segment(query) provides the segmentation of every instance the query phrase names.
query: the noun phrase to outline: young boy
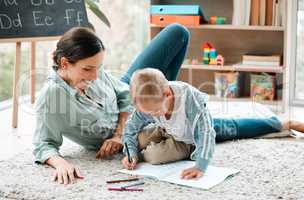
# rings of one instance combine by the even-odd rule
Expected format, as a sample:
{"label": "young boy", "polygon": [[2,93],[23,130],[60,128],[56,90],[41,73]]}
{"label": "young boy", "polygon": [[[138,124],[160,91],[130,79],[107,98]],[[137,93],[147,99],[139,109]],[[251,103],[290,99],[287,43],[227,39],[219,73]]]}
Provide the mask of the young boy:
{"label": "young boy", "polygon": [[[141,160],[154,164],[161,164],[189,158],[196,161],[195,166],[184,170],[181,175],[182,178],[188,179],[201,177],[206,170],[214,152],[216,134],[213,125],[212,119],[206,106],[207,95],[186,83],[175,81],[168,81],[160,71],[152,68],[147,68],[134,73],[131,79],[130,86],[130,93],[136,110],[127,122],[124,135],[124,142],[128,147],[132,162],[130,164],[127,155],[122,161],[124,167],[128,169],[132,169],[136,167],[137,163]],[[154,124],[155,128],[144,128],[150,124]]]}

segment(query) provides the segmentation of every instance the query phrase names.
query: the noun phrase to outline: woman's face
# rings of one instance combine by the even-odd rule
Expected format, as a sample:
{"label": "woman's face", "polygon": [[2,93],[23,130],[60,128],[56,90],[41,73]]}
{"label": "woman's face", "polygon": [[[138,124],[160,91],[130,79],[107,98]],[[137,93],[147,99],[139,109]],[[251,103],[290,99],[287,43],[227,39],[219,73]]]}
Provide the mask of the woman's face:
{"label": "woman's face", "polygon": [[96,80],[98,76],[98,72],[103,62],[104,56],[104,51],[101,51],[93,56],[80,60],[73,64],[68,62],[66,58],[62,58],[61,63],[63,73],[63,78],[70,86],[83,91],[87,88],[91,81],[92,81]]}

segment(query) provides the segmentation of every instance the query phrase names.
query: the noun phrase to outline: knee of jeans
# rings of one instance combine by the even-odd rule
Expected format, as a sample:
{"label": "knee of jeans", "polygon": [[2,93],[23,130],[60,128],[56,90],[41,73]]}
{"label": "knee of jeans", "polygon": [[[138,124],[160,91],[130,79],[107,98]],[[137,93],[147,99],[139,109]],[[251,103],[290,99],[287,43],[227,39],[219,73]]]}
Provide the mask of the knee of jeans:
{"label": "knee of jeans", "polygon": [[173,24],[172,24],[167,27],[168,29],[173,31],[176,35],[177,36],[181,37],[182,39],[183,37],[184,42],[187,42],[187,44],[190,36],[190,33],[188,29],[184,26],[180,24],[176,23],[175,23]]}
{"label": "knee of jeans", "polygon": [[120,77],[120,81],[125,82],[123,83],[129,84],[130,80],[130,75],[129,74],[125,74]]}

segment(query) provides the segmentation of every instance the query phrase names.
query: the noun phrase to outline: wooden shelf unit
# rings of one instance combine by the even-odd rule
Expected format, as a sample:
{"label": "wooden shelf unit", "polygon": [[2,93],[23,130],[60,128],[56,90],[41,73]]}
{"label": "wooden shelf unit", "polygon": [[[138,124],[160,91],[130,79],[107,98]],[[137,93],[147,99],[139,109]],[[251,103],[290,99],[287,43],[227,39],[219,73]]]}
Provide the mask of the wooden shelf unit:
{"label": "wooden shelf unit", "polygon": [[239,64],[233,65],[226,65],[222,66],[212,65],[206,65],[202,64],[194,65],[190,65],[184,64],[182,67],[182,69],[194,69],[201,70],[220,71],[230,71],[249,72],[255,72],[274,73],[279,73],[279,74],[284,72],[284,67],[282,66],[276,66],[270,67],[266,66],[248,66]]}
{"label": "wooden shelf unit", "polygon": [[[217,25],[205,24],[207,25],[193,26],[185,26],[189,29],[217,29],[222,30],[220,29],[236,30],[240,30],[259,31],[284,31],[285,29],[284,27],[280,26],[248,26],[244,25],[242,26],[238,26],[230,24],[221,25]],[[165,27],[165,25],[161,25],[151,24],[150,27],[153,28],[161,28]]]}
{"label": "wooden shelf unit", "polygon": [[[270,73],[276,76],[278,85],[276,98],[273,104],[281,104],[283,110],[284,103],[286,98],[285,96],[286,68],[286,50],[287,32],[286,27],[278,26],[238,26],[232,25],[233,7],[233,0],[188,0],[184,1],[174,0],[151,0],[151,5],[161,4],[166,5],[174,5],[193,4],[200,5],[204,14],[207,19],[211,16],[217,16],[226,17],[227,20],[225,25],[217,25],[203,24],[199,26],[187,26],[191,35],[190,43],[186,59],[198,59],[199,65],[183,64],[179,79],[195,86],[201,90],[211,95],[214,95],[214,73],[218,71],[237,71],[243,73],[247,76],[245,84],[247,88],[240,100],[250,99],[250,84],[249,73]],[[275,66],[271,67],[259,66],[245,66],[235,63],[241,63],[243,55],[250,53],[273,54],[282,54],[283,66]],[[221,67],[212,65],[206,65],[202,64],[203,53],[200,46],[205,42],[210,42],[225,59],[225,66]],[[162,25],[150,24],[150,35],[152,39],[157,34],[166,26]],[[260,103],[271,104],[271,101],[263,101]],[[287,19],[282,20],[286,22]],[[287,9],[286,14],[287,17]]]}
{"label": "wooden shelf unit", "polygon": [[238,102],[246,102],[259,103],[268,105],[272,106],[276,106],[282,104],[282,101],[280,100],[276,100],[272,101],[268,100],[256,100],[250,97],[233,98],[220,98],[214,95],[210,95],[209,98],[210,101],[221,101]]}

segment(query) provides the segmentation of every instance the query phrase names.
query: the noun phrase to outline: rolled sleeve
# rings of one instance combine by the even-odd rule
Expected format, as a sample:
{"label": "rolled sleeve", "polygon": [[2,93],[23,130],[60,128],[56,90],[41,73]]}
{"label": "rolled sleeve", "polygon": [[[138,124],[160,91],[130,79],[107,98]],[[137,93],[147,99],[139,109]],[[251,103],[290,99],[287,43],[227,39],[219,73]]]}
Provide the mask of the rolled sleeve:
{"label": "rolled sleeve", "polygon": [[[129,151],[131,157],[137,156],[138,154],[138,134],[142,131],[144,127],[151,123],[153,123],[152,118],[150,118],[146,115],[142,113],[138,112],[135,111],[128,120],[124,131],[123,140],[124,143],[127,143]],[[126,154],[126,150],[125,147],[123,151],[125,155]]]}
{"label": "rolled sleeve", "polygon": [[205,94],[193,89],[188,97],[191,97],[189,103],[190,108],[187,111],[193,125],[193,135],[195,142],[196,148],[195,153],[193,153],[191,157],[196,160],[196,167],[205,172],[207,168],[209,163],[213,156],[215,147],[215,139],[216,135],[215,131],[213,127],[213,121],[210,113],[207,107]]}
{"label": "rolled sleeve", "polygon": [[57,155],[60,155],[58,150],[57,149],[50,146],[46,144],[47,145],[43,145],[43,147],[37,149],[37,147],[34,151],[35,159],[35,163],[43,164],[50,158]]}
{"label": "rolled sleeve", "polygon": [[204,159],[200,158],[196,160],[196,162],[195,167],[199,169],[203,172],[206,172],[207,169],[210,161],[209,159]]}
{"label": "rolled sleeve", "polygon": [[36,126],[35,131],[33,137],[33,144],[34,148],[33,153],[35,158],[35,162],[43,164],[46,160],[55,155],[59,155],[59,149],[62,144],[63,140],[62,135],[60,131],[60,124],[63,120],[60,114],[50,112],[50,107],[46,100],[48,95],[47,94],[42,103],[41,103],[39,99],[37,100],[36,109]]}

